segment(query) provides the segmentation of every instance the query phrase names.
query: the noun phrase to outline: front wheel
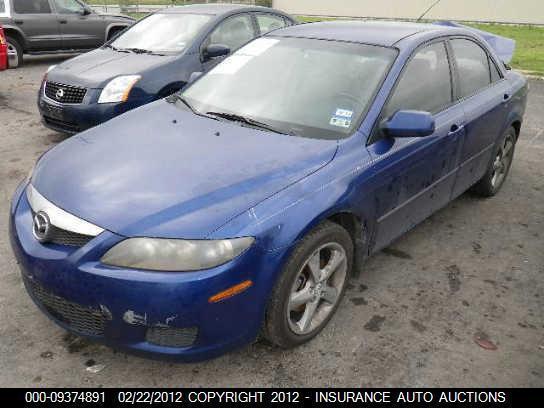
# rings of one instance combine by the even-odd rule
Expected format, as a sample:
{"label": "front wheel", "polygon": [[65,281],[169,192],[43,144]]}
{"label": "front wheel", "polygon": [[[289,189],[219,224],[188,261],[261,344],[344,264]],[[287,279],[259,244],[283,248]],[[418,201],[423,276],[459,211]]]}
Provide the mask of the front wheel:
{"label": "front wheel", "polygon": [[500,189],[504,183],[509,172],[514,153],[516,140],[516,132],[514,128],[509,128],[502,137],[499,145],[495,152],[494,157],[482,179],[474,186],[472,190],[481,196],[488,197],[494,196]]}
{"label": "front wheel", "polygon": [[353,262],[353,243],[348,232],[337,224],[327,221],[314,229],[302,240],[293,252],[274,288],[267,308],[263,330],[263,336],[272,343],[280,347],[289,348],[305,343],[314,337],[324,328],[335,312],[344,293]]}

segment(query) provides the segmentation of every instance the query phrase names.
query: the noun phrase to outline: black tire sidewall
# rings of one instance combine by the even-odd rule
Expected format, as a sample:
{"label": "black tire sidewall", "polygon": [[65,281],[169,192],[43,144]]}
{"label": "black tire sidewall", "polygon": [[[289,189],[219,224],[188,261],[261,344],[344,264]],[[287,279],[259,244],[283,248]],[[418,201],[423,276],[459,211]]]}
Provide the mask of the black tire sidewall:
{"label": "black tire sidewall", "polygon": [[[325,222],[310,232],[297,246],[291,254],[273,290],[266,312],[264,328],[264,337],[272,343],[281,347],[289,348],[305,343],[317,335],[328,323],[335,313],[342,300],[350,275],[353,264],[353,242],[348,232],[339,225],[331,222]],[[302,265],[318,247],[329,242],[335,242],[341,245],[346,252],[348,262],[347,275],[338,300],[331,312],[320,326],[309,333],[304,335],[295,334],[290,328],[287,318],[288,301],[294,281]]]}

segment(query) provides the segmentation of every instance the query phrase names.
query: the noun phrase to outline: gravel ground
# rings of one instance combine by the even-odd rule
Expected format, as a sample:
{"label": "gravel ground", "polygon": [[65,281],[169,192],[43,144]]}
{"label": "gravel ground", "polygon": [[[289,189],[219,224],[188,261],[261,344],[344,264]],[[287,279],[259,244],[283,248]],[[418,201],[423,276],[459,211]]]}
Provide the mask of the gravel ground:
{"label": "gravel ground", "polygon": [[[0,386],[133,386],[363,386],[423,386],[544,387],[544,160],[544,81],[532,81],[528,110],[509,179],[498,196],[484,200],[465,194],[367,262],[359,278],[352,281],[338,313],[321,335],[309,344],[290,351],[278,350],[264,344],[254,344],[214,360],[197,364],[174,364],[138,358],[68,335],[39,312],[25,292],[16,263],[9,246],[7,221],[10,197],[16,185],[26,174],[41,153],[65,138],[61,135],[46,129],[40,123],[35,101],[40,81],[48,65],[60,62],[61,58],[28,58],[23,69],[0,72]],[[487,339],[497,346],[497,350],[486,350],[476,343],[475,338]],[[94,365],[97,372],[87,371],[87,365]]]}

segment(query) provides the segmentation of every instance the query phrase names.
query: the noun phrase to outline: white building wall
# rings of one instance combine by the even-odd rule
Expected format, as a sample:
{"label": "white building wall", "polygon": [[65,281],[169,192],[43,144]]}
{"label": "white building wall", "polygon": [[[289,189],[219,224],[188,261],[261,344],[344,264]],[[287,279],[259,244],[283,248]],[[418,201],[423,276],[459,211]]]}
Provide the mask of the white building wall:
{"label": "white building wall", "polygon": [[[359,17],[410,19],[416,19],[437,0],[273,0],[273,6],[292,14],[300,15]],[[442,0],[424,17],[430,19],[441,19],[467,21],[502,22],[519,23],[544,24],[544,0]]]}

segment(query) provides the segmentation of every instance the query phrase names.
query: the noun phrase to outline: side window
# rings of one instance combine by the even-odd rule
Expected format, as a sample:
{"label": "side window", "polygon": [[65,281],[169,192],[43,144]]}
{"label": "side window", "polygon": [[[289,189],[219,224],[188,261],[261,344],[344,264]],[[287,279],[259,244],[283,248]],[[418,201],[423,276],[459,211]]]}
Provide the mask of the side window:
{"label": "side window", "polygon": [[237,49],[242,45],[254,38],[255,36],[253,25],[251,18],[248,14],[243,14],[228,18],[219,25],[212,33],[208,41],[209,44],[220,44],[228,46],[233,51]]}
{"label": "side window", "polygon": [[82,13],[84,9],[82,5],[76,1],[74,0],[54,0],[55,2],[56,9],[59,14],[80,14]]}
{"label": "side window", "polygon": [[453,97],[450,67],[444,42],[439,42],[427,46],[419,51],[408,63],[388,103],[382,116],[385,120],[399,110],[417,110],[437,113],[452,103]]}
{"label": "side window", "polygon": [[260,32],[262,35],[276,29],[282,28],[286,26],[286,20],[281,16],[270,14],[256,14],[256,17]]}
{"label": "side window", "polygon": [[503,78],[501,76],[501,75],[497,67],[490,57],[489,59],[489,63],[491,72],[491,82],[493,83],[498,81]]}
{"label": "side window", "polygon": [[14,11],[18,14],[47,14],[51,13],[51,9],[48,0],[18,0],[13,2],[14,6]]}
{"label": "side window", "polygon": [[455,58],[459,75],[460,89],[460,97],[467,97],[488,86],[491,82],[491,77],[489,69],[489,61],[487,53],[479,45],[472,41],[464,39],[454,39],[450,41]]}

